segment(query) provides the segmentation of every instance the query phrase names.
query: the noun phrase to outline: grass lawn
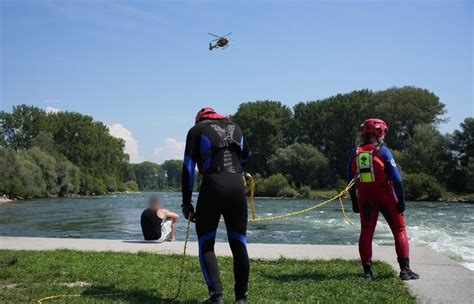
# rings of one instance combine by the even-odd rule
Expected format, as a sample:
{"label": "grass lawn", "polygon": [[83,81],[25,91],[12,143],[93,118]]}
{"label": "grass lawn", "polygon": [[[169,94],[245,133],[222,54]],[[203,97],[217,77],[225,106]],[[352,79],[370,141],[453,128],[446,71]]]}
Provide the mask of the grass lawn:
{"label": "grass lawn", "polygon": [[[80,252],[63,250],[53,251],[18,251],[0,250],[0,303],[35,303],[39,298],[59,294],[79,294],[88,295],[82,297],[51,300],[44,303],[169,303],[176,290],[180,260],[179,256],[144,253],[137,254],[101,252]],[[397,278],[395,273],[386,263],[375,262],[376,281],[368,281],[360,276],[360,262],[341,260],[319,261],[301,261],[282,259],[277,261],[265,261],[255,260],[251,262],[250,290],[249,295],[252,303],[416,303],[415,299],[409,294],[404,283]],[[188,257],[186,276],[182,293],[177,303],[195,303],[206,298],[207,292],[196,257]],[[220,258],[221,274],[225,290],[226,303],[233,303],[233,283],[232,262],[231,258]],[[104,297],[93,297],[92,294],[121,292],[117,295]]]}

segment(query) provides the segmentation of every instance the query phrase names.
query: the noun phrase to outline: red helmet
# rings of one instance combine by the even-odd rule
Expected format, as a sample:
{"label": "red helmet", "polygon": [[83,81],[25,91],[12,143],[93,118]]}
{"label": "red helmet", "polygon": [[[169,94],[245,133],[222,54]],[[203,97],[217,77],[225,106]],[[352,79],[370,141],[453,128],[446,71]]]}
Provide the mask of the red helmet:
{"label": "red helmet", "polygon": [[388,130],[388,128],[386,124],[383,120],[375,118],[371,118],[366,120],[365,120],[362,126],[362,132],[365,134],[371,134],[377,136],[381,136],[385,135],[386,131]]}
{"label": "red helmet", "polygon": [[197,123],[203,120],[212,119],[223,119],[227,118],[223,115],[218,113],[213,109],[209,107],[205,107],[207,108],[202,108],[197,114],[195,120],[196,124]]}

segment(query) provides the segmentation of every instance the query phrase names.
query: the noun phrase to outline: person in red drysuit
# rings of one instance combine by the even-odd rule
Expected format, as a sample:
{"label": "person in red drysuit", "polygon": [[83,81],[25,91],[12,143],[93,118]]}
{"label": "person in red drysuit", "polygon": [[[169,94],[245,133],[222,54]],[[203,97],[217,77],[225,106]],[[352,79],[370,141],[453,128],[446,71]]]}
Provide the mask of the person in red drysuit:
{"label": "person in red drysuit", "polygon": [[361,126],[362,135],[360,144],[352,153],[348,164],[347,181],[350,181],[357,176],[355,187],[351,188],[350,193],[354,212],[360,213],[361,227],[361,232],[359,240],[359,251],[365,276],[370,279],[374,279],[374,274],[372,268],[372,242],[379,212],[384,216],[392,231],[395,241],[395,246],[401,271],[399,279],[406,280],[418,279],[419,275],[411,270],[409,264],[409,247],[403,214],[405,207],[403,187],[401,176],[391,152],[385,145],[383,141],[388,128],[384,120],[372,118],[365,121]]}

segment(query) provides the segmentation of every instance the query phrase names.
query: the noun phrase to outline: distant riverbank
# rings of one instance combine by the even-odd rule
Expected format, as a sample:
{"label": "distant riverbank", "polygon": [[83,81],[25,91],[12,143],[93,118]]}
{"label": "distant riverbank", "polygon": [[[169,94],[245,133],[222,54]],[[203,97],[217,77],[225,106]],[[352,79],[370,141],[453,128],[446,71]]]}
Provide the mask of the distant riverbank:
{"label": "distant riverbank", "polygon": [[[287,200],[300,199],[311,199],[324,200],[332,198],[340,193],[335,190],[313,190],[306,196],[291,197],[271,196],[255,196],[261,198],[267,198]],[[474,204],[474,193],[466,194],[446,193],[443,197],[437,200],[437,202],[450,203],[461,203]],[[76,197],[76,198],[87,197],[107,196],[120,195],[131,193],[149,192],[151,193],[156,192],[171,193],[180,191],[176,189],[159,189],[161,190],[145,191],[135,191],[113,192],[108,193],[104,194],[97,194],[81,195],[77,194],[65,196],[65,198],[69,198]],[[20,197],[16,197],[13,199],[0,197],[0,203],[5,203],[25,200]],[[57,198],[62,198],[58,196],[49,196],[47,197],[37,197],[32,199]],[[416,199],[415,202],[432,202],[432,200],[428,199]]]}

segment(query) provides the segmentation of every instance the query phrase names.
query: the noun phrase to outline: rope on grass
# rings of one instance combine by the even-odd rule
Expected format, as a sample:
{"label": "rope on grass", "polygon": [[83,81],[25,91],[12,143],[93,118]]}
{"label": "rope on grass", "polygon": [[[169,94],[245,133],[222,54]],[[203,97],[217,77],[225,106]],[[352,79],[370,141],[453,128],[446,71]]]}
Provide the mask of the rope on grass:
{"label": "rope on grass", "polygon": [[177,291],[175,295],[171,300],[175,300],[179,297],[184,279],[185,269],[185,264],[187,251],[188,239],[189,239],[190,225],[191,221],[187,218],[187,224],[185,234],[185,239],[183,252],[180,267],[180,273],[178,279],[178,286]]}
{"label": "rope on grass", "polygon": [[43,302],[50,300],[52,300],[62,298],[66,298],[83,297],[87,296],[100,297],[113,296],[117,295],[124,294],[124,292],[119,292],[121,293],[114,293],[94,294],[69,294],[55,295],[42,298],[37,301],[38,304],[43,304]]}

